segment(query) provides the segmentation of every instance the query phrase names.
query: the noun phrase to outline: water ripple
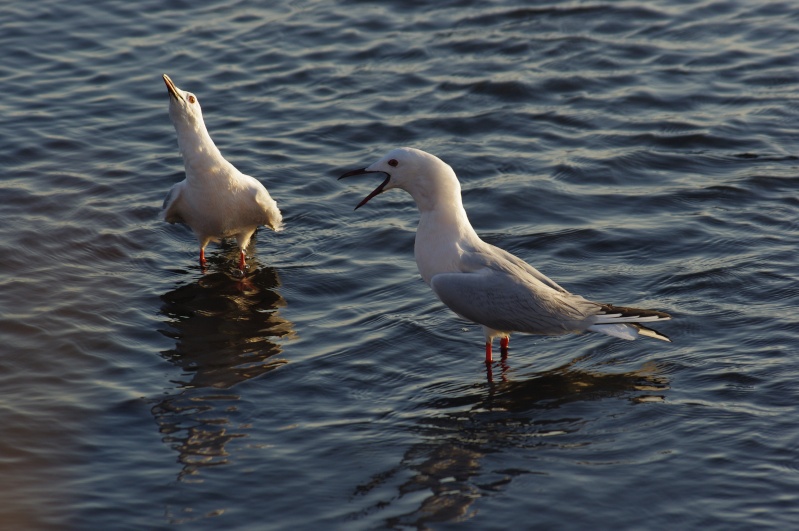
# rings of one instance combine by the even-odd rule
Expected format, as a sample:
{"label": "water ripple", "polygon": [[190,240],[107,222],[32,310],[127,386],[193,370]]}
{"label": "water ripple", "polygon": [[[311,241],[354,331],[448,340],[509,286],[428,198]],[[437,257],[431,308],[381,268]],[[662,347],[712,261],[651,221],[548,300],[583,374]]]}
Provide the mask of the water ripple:
{"label": "water ripple", "polygon": [[[791,3],[726,1],[512,5],[505,1],[276,2],[260,6],[239,0],[91,4],[43,2],[7,5],[0,15],[4,179],[0,185],[0,323],[0,379],[6,396],[0,414],[7,433],[0,454],[14,486],[4,489],[3,522],[18,528],[156,529],[189,521],[196,530],[261,526],[266,509],[275,528],[498,527],[541,527],[643,528],[665,518],[681,527],[791,528],[797,504],[795,386],[797,213],[797,57],[799,22]],[[625,342],[591,336],[548,338],[514,336],[509,359],[485,371],[480,329],[445,310],[415,271],[413,240],[418,213],[406,194],[386,193],[355,213],[352,207],[376,184],[335,181],[342,172],[368,163],[398,144],[435,152],[458,172],[469,217],[483,238],[526,259],[570,289],[599,300],[664,308],[676,318],[662,327],[675,343]],[[234,245],[211,246],[206,274],[196,262],[196,242],[188,229],[156,221],[163,194],[184,175],[160,75],[165,72],[199,95],[211,134],[228,159],[265,183],[285,214],[285,232],[258,231],[246,280],[236,274]]]}

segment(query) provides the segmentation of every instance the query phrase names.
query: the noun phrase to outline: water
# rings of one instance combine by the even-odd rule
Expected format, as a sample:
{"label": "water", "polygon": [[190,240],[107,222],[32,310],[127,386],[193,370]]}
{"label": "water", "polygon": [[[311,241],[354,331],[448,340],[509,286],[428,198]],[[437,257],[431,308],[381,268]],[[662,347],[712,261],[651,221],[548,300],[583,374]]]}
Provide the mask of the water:
{"label": "water", "polygon": [[[0,229],[0,522],[8,529],[652,529],[787,529],[799,519],[797,303],[799,88],[799,12],[791,2],[540,2],[524,8],[512,2],[241,2],[42,2],[7,3],[0,11],[1,224]],[[509,361],[485,372],[480,328],[459,320],[437,302],[416,271],[412,250],[417,213],[408,195],[392,191],[353,213],[352,209],[378,182],[334,179],[402,144],[422,148],[452,164],[463,184],[465,205],[478,234],[527,260],[569,289],[597,300],[662,309],[676,318],[658,327],[675,342],[625,341],[593,335],[552,338],[514,335]],[[263,181],[284,212],[285,232],[257,232],[246,284],[235,279],[236,246],[211,247],[208,273],[199,270],[195,240],[188,229],[156,220],[164,194],[183,175],[161,73],[199,96],[211,135],[231,162]]]}

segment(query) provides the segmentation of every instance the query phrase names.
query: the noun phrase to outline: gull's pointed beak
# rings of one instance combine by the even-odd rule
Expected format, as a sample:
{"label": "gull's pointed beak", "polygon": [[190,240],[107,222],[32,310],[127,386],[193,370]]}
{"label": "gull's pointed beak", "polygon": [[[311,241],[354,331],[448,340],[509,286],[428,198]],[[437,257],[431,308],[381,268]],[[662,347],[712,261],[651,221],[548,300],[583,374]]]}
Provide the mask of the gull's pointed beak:
{"label": "gull's pointed beak", "polygon": [[169,91],[170,96],[175,98],[178,100],[182,100],[184,99],[182,95],[178,89],[167,74],[163,74],[163,78],[167,87],[168,93]]}
{"label": "gull's pointed beak", "polygon": [[382,171],[373,171],[363,168],[350,171],[342,175],[338,178],[339,180],[348,177],[365,174],[378,173],[386,175],[385,180],[356,206],[354,210],[356,210],[365,204],[374,197],[383,192],[385,187],[390,182],[391,175]]}

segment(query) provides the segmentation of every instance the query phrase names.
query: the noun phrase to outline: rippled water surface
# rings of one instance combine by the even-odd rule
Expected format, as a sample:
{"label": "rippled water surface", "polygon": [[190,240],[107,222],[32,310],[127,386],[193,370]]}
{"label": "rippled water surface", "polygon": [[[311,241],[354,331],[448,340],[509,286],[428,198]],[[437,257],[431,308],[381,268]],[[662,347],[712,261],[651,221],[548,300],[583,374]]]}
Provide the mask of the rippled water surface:
{"label": "rippled water surface", "polygon": [[[734,1],[572,2],[447,1],[103,2],[8,2],[0,10],[0,160],[0,426],[0,522],[13,529],[705,529],[789,529],[799,521],[799,291],[797,287],[799,187],[799,8],[795,3]],[[485,370],[481,330],[443,308],[420,278],[412,254],[418,213],[408,194],[388,192],[354,213],[353,206],[378,183],[367,177],[338,182],[335,177],[406,144],[441,156],[459,174],[470,219],[483,238],[528,260],[568,289],[596,300],[662,309],[676,318],[658,327],[675,342],[625,341],[592,335],[551,338],[514,335],[509,360]],[[236,245],[210,246],[208,271],[200,271],[195,238],[186,227],[157,221],[162,198],[184,175],[161,73],[199,96],[211,135],[229,160],[264,183],[283,210],[286,230],[257,232],[245,282],[235,277]]]}

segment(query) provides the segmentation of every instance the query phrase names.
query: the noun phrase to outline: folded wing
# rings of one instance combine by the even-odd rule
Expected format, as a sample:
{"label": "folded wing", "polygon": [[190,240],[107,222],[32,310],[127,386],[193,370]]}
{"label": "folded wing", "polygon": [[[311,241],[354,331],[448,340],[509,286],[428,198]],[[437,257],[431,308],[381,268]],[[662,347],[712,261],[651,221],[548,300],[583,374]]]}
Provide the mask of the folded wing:
{"label": "folded wing", "polygon": [[184,223],[185,221],[180,213],[180,209],[182,202],[181,194],[186,181],[184,180],[172,186],[165,198],[162,206],[161,217],[163,220],[169,223]]}
{"label": "folded wing", "polygon": [[583,331],[593,324],[592,316],[600,311],[601,305],[564,291],[560,291],[534,277],[522,278],[499,271],[486,268],[475,272],[465,273],[444,273],[433,276],[430,286],[442,302],[462,317],[493,329],[504,331],[516,331],[534,334],[557,335]]}

